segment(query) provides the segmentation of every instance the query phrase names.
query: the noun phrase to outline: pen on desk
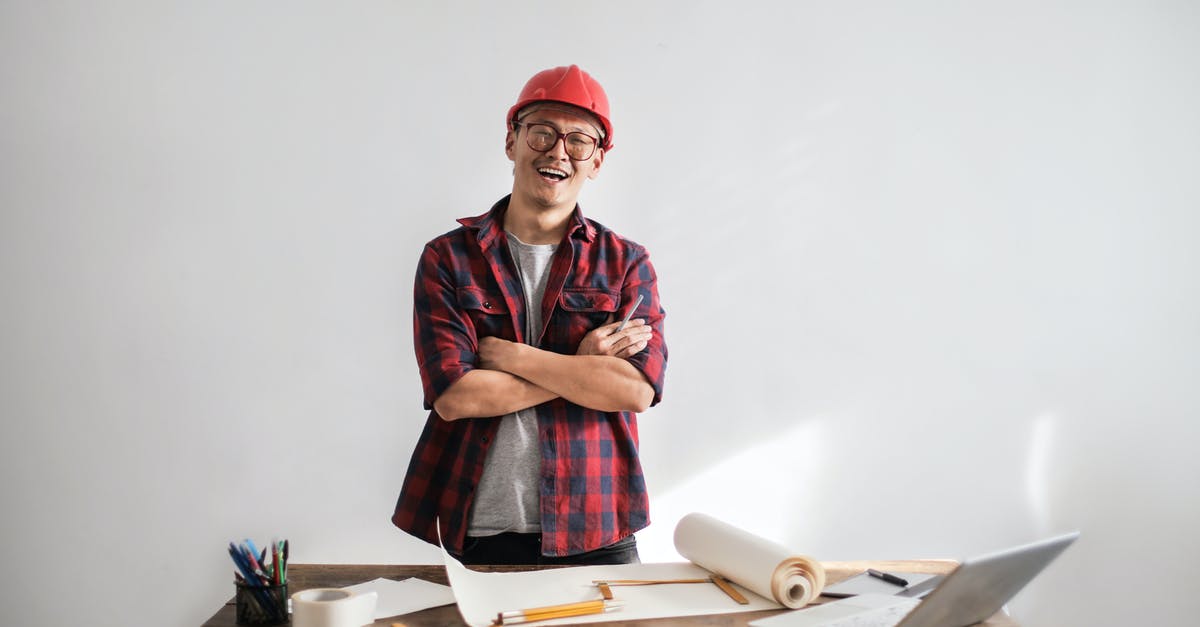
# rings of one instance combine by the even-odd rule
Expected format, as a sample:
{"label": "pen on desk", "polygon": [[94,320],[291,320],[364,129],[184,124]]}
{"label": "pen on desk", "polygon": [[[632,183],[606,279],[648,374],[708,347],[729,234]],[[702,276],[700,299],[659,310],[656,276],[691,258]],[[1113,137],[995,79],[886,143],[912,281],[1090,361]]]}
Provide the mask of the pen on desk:
{"label": "pen on desk", "polygon": [[504,612],[499,613],[493,624],[498,625],[514,624],[603,613],[620,609],[624,604],[620,602],[598,600],[590,601]]}
{"label": "pen on desk", "polygon": [[638,295],[633,305],[623,319],[620,324],[613,333],[621,331],[631,318],[643,299],[642,293]]}
{"label": "pen on desk", "polygon": [[892,584],[903,587],[907,587],[908,583],[907,580],[891,574],[873,569],[868,569],[868,575],[875,577]]}

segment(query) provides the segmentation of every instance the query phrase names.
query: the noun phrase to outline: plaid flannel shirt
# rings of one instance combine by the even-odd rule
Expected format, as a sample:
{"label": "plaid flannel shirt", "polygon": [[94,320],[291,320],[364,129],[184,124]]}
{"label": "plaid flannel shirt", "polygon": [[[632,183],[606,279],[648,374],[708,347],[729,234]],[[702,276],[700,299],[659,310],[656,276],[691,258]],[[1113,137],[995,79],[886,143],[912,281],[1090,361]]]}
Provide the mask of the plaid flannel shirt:
{"label": "plaid flannel shirt", "polygon": [[[460,227],[429,242],[421,255],[414,288],[414,345],[423,385],[425,409],[433,410],[433,400],[476,365],[478,338],[490,336],[526,343],[526,306],[521,286],[502,226],[507,196],[480,217],[459,219]],[[542,458],[540,496],[543,555],[564,556],[595,550],[616,542],[649,524],[647,492],[639,459],[636,415],[631,412],[601,412],[558,398],[536,406]],[[574,354],[585,334],[606,322],[610,314],[619,319],[640,294],[644,297],[633,317],[644,318],[654,331],[647,347],[627,360],[641,371],[654,390],[652,405],[661,401],[667,356],[656,275],[644,248],[585,218],[577,205],[566,236],[553,257],[542,307],[543,329],[532,345],[563,354]],[[437,519],[441,521],[441,540],[451,553],[462,554],[468,515],[484,465],[485,456],[499,426],[500,417],[446,421],[431,410],[414,451],[392,520],[396,526],[435,545],[438,541]]]}

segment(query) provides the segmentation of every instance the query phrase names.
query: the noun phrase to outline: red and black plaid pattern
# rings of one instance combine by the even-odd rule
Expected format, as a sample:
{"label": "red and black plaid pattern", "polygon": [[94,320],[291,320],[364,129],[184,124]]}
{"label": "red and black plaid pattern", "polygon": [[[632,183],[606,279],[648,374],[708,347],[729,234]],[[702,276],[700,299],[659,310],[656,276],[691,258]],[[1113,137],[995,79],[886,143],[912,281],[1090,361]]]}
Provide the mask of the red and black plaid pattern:
{"label": "red and black plaid pattern", "polygon": [[[424,390],[424,407],[432,410],[435,398],[476,365],[478,338],[492,336],[525,343],[526,314],[523,293],[502,227],[507,196],[482,216],[458,220],[462,226],[427,243],[419,262],[414,291],[414,344]],[[636,415],[630,412],[601,412],[558,399],[537,406],[542,456],[541,517],[544,555],[572,555],[605,547],[649,524],[647,492],[639,459]],[[553,258],[542,307],[544,326],[534,345],[563,354],[574,354],[585,333],[605,323],[610,314],[619,319],[640,294],[644,297],[633,317],[643,318],[655,329],[648,347],[629,359],[654,387],[653,405],[661,401],[667,356],[656,275],[644,248],[583,217],[577,206],[567,236]],[[442,540],[449,551],[461,554],[474,492],[482,472],[485,455],[498,427],[499,417],[444,421],[431,410],[414,451],[392,521],[406,532],[432,543],[438,543],[436,521],[440,518]]]}

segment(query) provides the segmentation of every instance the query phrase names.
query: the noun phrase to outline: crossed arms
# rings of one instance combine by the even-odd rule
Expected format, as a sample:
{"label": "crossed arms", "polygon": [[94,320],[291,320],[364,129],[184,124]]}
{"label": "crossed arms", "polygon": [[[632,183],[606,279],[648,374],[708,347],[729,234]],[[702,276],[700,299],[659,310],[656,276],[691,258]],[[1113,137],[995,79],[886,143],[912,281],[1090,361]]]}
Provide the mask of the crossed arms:
{"label": "crossed arms", "polygon": [[[464,418],[500,416],[560,398],[587,410],[641,412],[661,399],[667,356],[662,330],[663,310],[658,300],[656,272],[642,249],[609,236],[595,238],[594,242],[580,244],[567,271],[551,325],[542,339],[543,349],[510,340],[515,324],[503,287],[511,282],[497,247],[478,249],[473,231],[454,231],[428,244],[420,257],[414,289],[414,345],[424,390],[424,404],[447,422]],[[640,295],[645,297],[633,318],[619,332],[612,318],[592,329],[596,313],[615,312],[619,302],[635,301]],[[489,276],[500,277],[501,286],[484,284]],[[603,265],[589,263],[597,258],[607,262]]]}
{"label": "crossed arms", "polygon": [[481,338],[479,342],[477,367],[461,376],[432,403],[438,414],[445,420],[503,415],[560,397],[579,405],[601,411],[621,411],[644,412],[652,402],[654,390],[641,372],[625,359],[644,349],[652,336],[652,328],[640,319],[634,319],[618,332],[619,322],[611,322],[596,328],[584,337],[575,355],[565,355],[494,337]]}

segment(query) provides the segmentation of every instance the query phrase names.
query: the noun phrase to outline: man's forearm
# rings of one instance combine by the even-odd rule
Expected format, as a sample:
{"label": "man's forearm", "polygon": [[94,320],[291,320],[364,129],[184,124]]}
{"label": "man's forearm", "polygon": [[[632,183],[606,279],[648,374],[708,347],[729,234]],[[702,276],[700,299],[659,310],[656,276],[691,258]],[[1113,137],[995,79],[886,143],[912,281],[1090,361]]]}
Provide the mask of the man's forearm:
{"label": "man's forearm", "polygon": [[601,411],[644,411],[653,400],[654,390],[639,370],[627,361],[627,357],[644,349],[653,332],[642,319],[628,320],[628,327],[621,331],[616,330],[625,323],[612,322],[590,331],[580,343],[577,355],[564,355],[494,337],[479,339],[477,368],[467,373],[447,389],[433,404],[438,413],[445,420],[505,415],[561,397],[578,405]]}
{"label": "man's forearm", "polygon": [[522,344],[509,343],[495,366],[502,370],[578,405],[601,411],[621,411],[644,412],[653,400],[654,390],[639,370],[625,359],[604,355],[565,355]]}
{"label": "man's forearm", "polygon": [[510,373],[496,370],[475,369],[462,376],[435,400],[434,408],[443,419],[448,421],[469,418],[501,416],[551,400],[559,395]]}

